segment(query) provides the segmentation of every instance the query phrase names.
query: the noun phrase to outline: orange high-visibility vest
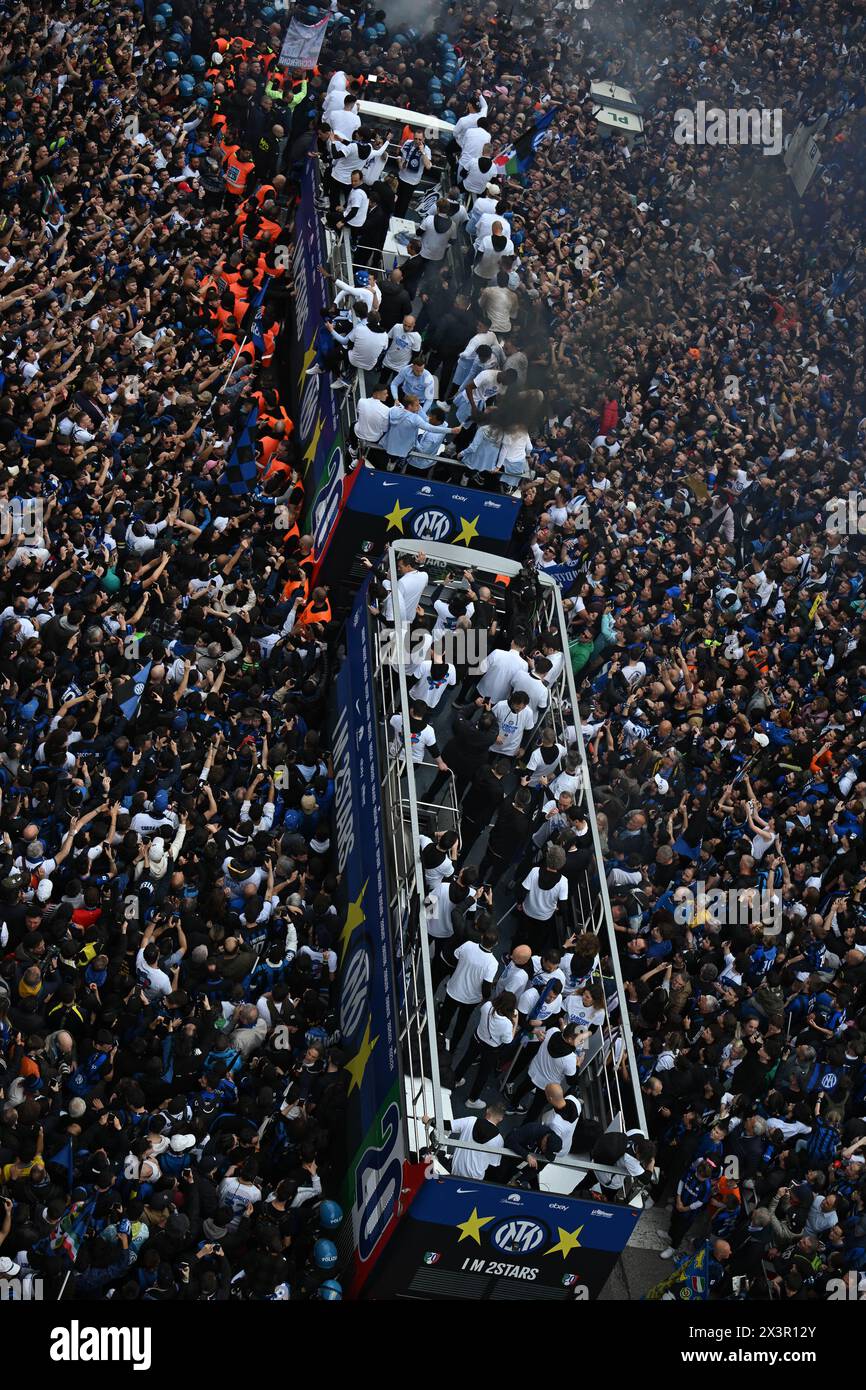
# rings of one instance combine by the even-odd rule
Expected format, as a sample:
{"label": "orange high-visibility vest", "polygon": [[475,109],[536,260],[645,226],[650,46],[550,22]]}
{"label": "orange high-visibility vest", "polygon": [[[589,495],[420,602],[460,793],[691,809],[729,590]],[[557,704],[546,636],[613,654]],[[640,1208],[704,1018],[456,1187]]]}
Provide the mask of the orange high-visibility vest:
{"label": "orange high-visibility vest", "polygon": [[279,325],[274,325],[274,327],[265,331],[262,335],[264,345],[261,357],[263,365],[269,365],[273,358],[276,343],[279,332]]}
{"label": "orange high-visibility vest", "polygon": [[258,461],[260,468],[266,471],[270,462],[272,457],[278,448],[282,440],[276,436],[266,435],[259,440],[259,446]]}
{"label": "orange high-visibility vest", "polygon": [[233,155],[226,160],[224,177],[227,190],[235,196],[243,196],[248,179],[255,166],[253,162],[240,162]]}
{"label": "orange high-visibility vest", "polygon": [[306,599],[308,590],[308,583],[306,579],[298,580],[290,579],[286,583],[283,589],[281,598],[283,602],[288,602],[300,588],[303,592]]}
{"label": "orange high-visibility vest", "polygon": [[296,621],[295,626],[301,626],[314,623],[329,623],[332,619],[331,606],[326,598],[323,607],[317,607],[316,600],[311,600],[302,610]]}

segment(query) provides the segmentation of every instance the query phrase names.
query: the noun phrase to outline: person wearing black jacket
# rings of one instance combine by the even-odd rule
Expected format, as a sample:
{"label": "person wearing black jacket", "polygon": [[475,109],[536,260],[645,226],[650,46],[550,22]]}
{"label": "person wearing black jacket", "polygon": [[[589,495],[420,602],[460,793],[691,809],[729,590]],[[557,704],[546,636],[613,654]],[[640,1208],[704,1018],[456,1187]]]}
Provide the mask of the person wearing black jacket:
{"label": "person wearing black jacket", "polygon": [[[404,317],[412,312],[412,297],[404,281],[404,276],[400,267],[395,267],[380,285],[381,300],[379,310],[379,318],[382,331],[387,333],[396,323],[401,323]],[[370,216],[368,211],[368,222]]]}
{"label": "person wearing black jacket", "polygon": [[[459,716],[454,720],[452,736],[442,749],[442,758],[455,777],[456,791],[458,798],[462,796],[477,771],[486,765],[488,752],[495,742],[498,732],[498,725],[492,713],[484,711],[476,721],[469,717]],[[429,790],[429,800],[435,800],[448,779],[448,773],[438,773]]]}
{"label": "person wearing black jacket", "polygon": [[[561,1140],[551,1127],[538,1121],[532,1121],[518,1126],[509,1132],[507,1140],[508,1148],[521,1156],[504,1160],[500,1167],[497,1181],[507,1186],[525,1160],[532,1175],[537,1172],[541,1162],[553,1160],[561,1149]],[[533,1180],[533,1186],[537,1188],[537,1180]]]}
{"label": "person wearing black jacket", "polygon": [[432,372],[438,369],[440,393],[443,397],[454,371],[458,357],[475,331],[477,319],[465,294],[456,295],[452,308],[433,326],[429,340],[428,366]]}
{"label": "person wearing black jacket", "polygon": [[525,843],[530,830],[532,797],[528,787],[523,785],[517,788],[512,800],[502,805],[490,833],[484,857],[479,870],[483,882],[495,884],[515,860],[515,850]]}
{"label": "person wearing black jacket", "polygon": [[508,760],[499,758],[490,766],[481,766],[473,776],[471,784],[463,801],[462,814],[462,836],[464,844],[469,845],[480,835],[485,826],[489,825],[505,797],[505,780],[511,769]]}
{"label": "person wearing black jacket", "polygon": [[370,266],[375,256],[381,253],[388,231],[390,219],[388,212],[382,207],[375,186],[368,190],[369,207],[359,243],[354,254],[354,264],[359,267]]}

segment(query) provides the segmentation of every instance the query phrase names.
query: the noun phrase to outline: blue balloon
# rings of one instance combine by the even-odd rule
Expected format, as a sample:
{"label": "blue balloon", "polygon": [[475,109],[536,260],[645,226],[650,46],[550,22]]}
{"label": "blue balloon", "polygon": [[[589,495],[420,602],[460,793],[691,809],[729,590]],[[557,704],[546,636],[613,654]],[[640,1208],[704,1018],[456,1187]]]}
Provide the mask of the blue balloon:
{"label": "blue balloon", "polygon": [[315,1242],[313,1249],[313,1258],[317,1267],[322,1270],[330,1270],[336,1267],[339,1258],[337,1249],[333,1242],[327,1239],[321,1238]]}
{"label": "blue balloon", "polygon": [[324,1199],[319,1209],[319,1223],[322,1229],[331,1230],[337,1229],[343,1220],[343,1210],[337,1202],[331,1199]]}

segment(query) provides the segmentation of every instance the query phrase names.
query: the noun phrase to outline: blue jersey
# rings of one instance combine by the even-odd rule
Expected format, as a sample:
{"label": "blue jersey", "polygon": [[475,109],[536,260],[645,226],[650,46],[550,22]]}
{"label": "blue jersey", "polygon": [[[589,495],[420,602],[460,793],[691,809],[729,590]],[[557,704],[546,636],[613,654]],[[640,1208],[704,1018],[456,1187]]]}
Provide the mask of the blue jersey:
{"label": "blue jersey", "polygon": [[707,1205],[711,1195],[712,1185],[709,1179],[698,1177],[693,1167],[681,1181],[677,1190],[681,1203],[686,1207],[698,1206],[703,1207]]}

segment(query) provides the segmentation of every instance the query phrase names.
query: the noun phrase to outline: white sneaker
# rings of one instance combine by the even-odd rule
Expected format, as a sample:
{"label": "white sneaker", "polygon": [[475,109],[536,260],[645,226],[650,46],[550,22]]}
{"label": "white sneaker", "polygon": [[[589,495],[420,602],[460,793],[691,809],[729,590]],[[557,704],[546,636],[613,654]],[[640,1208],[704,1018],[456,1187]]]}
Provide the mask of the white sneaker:
{"label": "white sneaker", "polygon": [[486,1103],[480,1098],[476,1100],[468,1099],[465,1102],[466,1107],[472,1109],[486,1109]]}
{"label": "white sneaker", "polygon": [[669,1246],[660,1253],[659,1257],[664,1260],[669,1260],[675,1255],[676,1251],[674,1247]]}
{"label": "white sneaker", "polygon": [[458,1079],[453,1082],[451,1089],[454,1090],[460,1089],[466,1085],[466,1081],[463,1077],[462,1079]]}

